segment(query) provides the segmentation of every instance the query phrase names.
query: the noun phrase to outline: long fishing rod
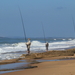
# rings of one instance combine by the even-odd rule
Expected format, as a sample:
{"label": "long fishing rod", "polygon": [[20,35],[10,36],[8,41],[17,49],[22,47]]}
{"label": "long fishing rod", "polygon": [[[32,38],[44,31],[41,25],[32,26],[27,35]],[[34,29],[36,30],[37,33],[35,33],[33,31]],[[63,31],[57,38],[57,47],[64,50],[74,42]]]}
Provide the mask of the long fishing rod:
{"label": "long fishing rod", "polygon": [[27,41],[26,36],[25,28],[24,25],[23,18],[21,12],[20,7],[18,7],[19,9],[20,14],[22,23],[24,34],[25,39],[24,37],[25,41]]}
{"label": "long fishing rod", "polygon": [[43,23],[41,21],[43,33],[45,42],[46,44],[46,40],[45,33]]}

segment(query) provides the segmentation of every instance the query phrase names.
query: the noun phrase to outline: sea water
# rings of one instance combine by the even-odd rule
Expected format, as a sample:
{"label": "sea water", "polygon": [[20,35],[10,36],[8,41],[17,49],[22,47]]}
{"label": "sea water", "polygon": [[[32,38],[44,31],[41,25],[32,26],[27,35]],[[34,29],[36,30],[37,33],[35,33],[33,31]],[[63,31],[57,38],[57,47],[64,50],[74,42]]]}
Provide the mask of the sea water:
{"label": "sea water", "polygon": [[[27,53],[27,49],[25,44],[26,40],[25,42],[24,38],[9,38],[1,37],[0,40],[0,60],[10,59],[19,58],[22,54],[26,54]],[[75,48],[75,39],[73,38],[47,38],[46,40],[49,44],[49,51],[52,50],[63,50],[73,48]],[[45,44],[45,40],[42,38],[31,38],[31,48],[30,49],[31,53],[40,52],[45,52],[46,51]]]}

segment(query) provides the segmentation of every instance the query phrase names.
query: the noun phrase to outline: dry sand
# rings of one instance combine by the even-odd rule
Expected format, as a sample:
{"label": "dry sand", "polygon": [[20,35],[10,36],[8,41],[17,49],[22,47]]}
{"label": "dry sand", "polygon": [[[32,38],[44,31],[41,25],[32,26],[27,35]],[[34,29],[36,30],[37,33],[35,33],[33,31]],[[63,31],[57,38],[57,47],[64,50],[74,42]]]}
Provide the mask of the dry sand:
{"label": "dry sand", "polygon": [[44,62],[37,64],[33,64],[33,66],[39,66],[36,68],[31,69],[27,69],[20,71],[13,72],[2,74],[0,75],[75,75],[75,60],[66,60],[62,61],[54,61]]}

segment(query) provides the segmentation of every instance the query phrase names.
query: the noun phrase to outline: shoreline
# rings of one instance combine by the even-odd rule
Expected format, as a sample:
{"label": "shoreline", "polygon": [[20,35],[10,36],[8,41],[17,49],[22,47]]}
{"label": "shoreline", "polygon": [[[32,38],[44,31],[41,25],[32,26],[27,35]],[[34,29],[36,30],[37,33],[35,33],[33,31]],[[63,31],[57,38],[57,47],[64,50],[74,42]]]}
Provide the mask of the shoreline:
{"label": "shoreline", "polygon": [[[32,53],[33,54],[27,55],[27,54],[24,54],[20,58],[17,58],[18,59],[2,60],[2,61],[0,61],[0,65],[6,65],[6,64],[15,64],[15,63],[18,64],[18,63],[23,63],[24,62],[25,63],[25,59],[27,61],[27,63],[30,63],[28,65],[26,64],[26,66],[23,64],[23,65],[20,65],[20,67],[18,67],[15,69],[15,68],[14,69],[7,69],[8,71],[14,70],[15,71],[15,70],[18,70],[21,69],[23,71],[24,69],[27,70],[27,71],[33,68],[33,69],[38,69],[40,64],[43,66],[43,64],[42,63],[45,63],[45,65],[47,65],[46,63],[51,63],[53,65],[51,62],[53,62],[54,64],[56,64],[56,62],[59,62],[60,61],[62,63],[62,62],[66,62],[67,63],[68,60],[69,62],[74,61],[72,63],[75,62],[74,58],[75,59],[75,54],[74,53],[75,52],[75,48],[74,49],[69,49],[64,51],[59,51],[59,50],[58,51],[48,51],[48,52],[43,52],[43,53]],[[14,73],[16,73],[16,72],[21,72],[21,71],[16,71],[16,72],[9,72],[9,73],[5,73],[1,75],[7,75],[7,74],[10,74],[11,75],[11,74],[14,75]],[[43,62],[39,63],[42,60],[44,60]],[[48,60],[52,60],[52,61],[48,61]],[[59,61],[56,61],[56,60],[59,60]],[[39,62],[37,60],[39,60]],[[63,61],[61,61],[62,59]],[[37,64],[38,62],[39,64]],[[30,75],[29,73],[28,75]],[[66,61],[63,60],[66,60]],[[59,53],[61,53],[59,54]],[[62,54],[60,55],[60,54]],[[56,55],[54,56],[54,55]],[[73,59],[71,60],[71,59]],[[23,66],[24,65],[24,67]],[[29,69],[27,70],[27,69]],[[65,55],[66,54],[66,55]],[[50,64],[49,64],[50,65]],[[1,71],[1,70],[0,71]],[[33,75],[34,75],[34,74]]]}
{"label": "shoreline", "polygon": [[36,68],[30,69],[26,69],[19,71],[7,73],[1,74],[2,75],[26,75],[24,74],[29,75],[75,75],[75,60],[66,60],[62,61],[53,61],[49,62],[48,60],[48,62],[44,62],[37,64],[31,64],[34,66],[39,66]]}

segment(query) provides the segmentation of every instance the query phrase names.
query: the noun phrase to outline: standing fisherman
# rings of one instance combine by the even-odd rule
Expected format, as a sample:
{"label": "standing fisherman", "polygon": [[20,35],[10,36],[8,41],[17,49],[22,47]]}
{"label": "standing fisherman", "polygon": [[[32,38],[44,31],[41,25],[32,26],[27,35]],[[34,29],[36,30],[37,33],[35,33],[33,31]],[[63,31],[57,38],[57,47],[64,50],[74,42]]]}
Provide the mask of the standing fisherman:
{"label": "standing fisherman", "polygon": [[26,42],[27,50],[28,54],[30,54],[30,44],[31,46],[30,38],[28,38],[28,42]]}
{"label": "standing fisherman", "polygon": [[[24,24],[21,12],[20,7],[19,10],[21,18],[23,28],[25,39],[25,41],[27,41],[26,38],[26,34],[24,26]],[[27,50],[28,54],[30,54],[30,47],[31,43],[29,38],[28,37],[28,42],[26,42]]]}
{"label": "standing fisherman", "polygon": [[46,47],[47,52],[48,51],[49,43],[47,41],[45,45]]}
{"label": "standing fisherman", "polygon": [[45,34],[43,24],[41,21],[42,25],[42,26],[44,37],[45,43],[46,51],[48,51],[48,48],[49,44],[50,43],[46,42]]}

